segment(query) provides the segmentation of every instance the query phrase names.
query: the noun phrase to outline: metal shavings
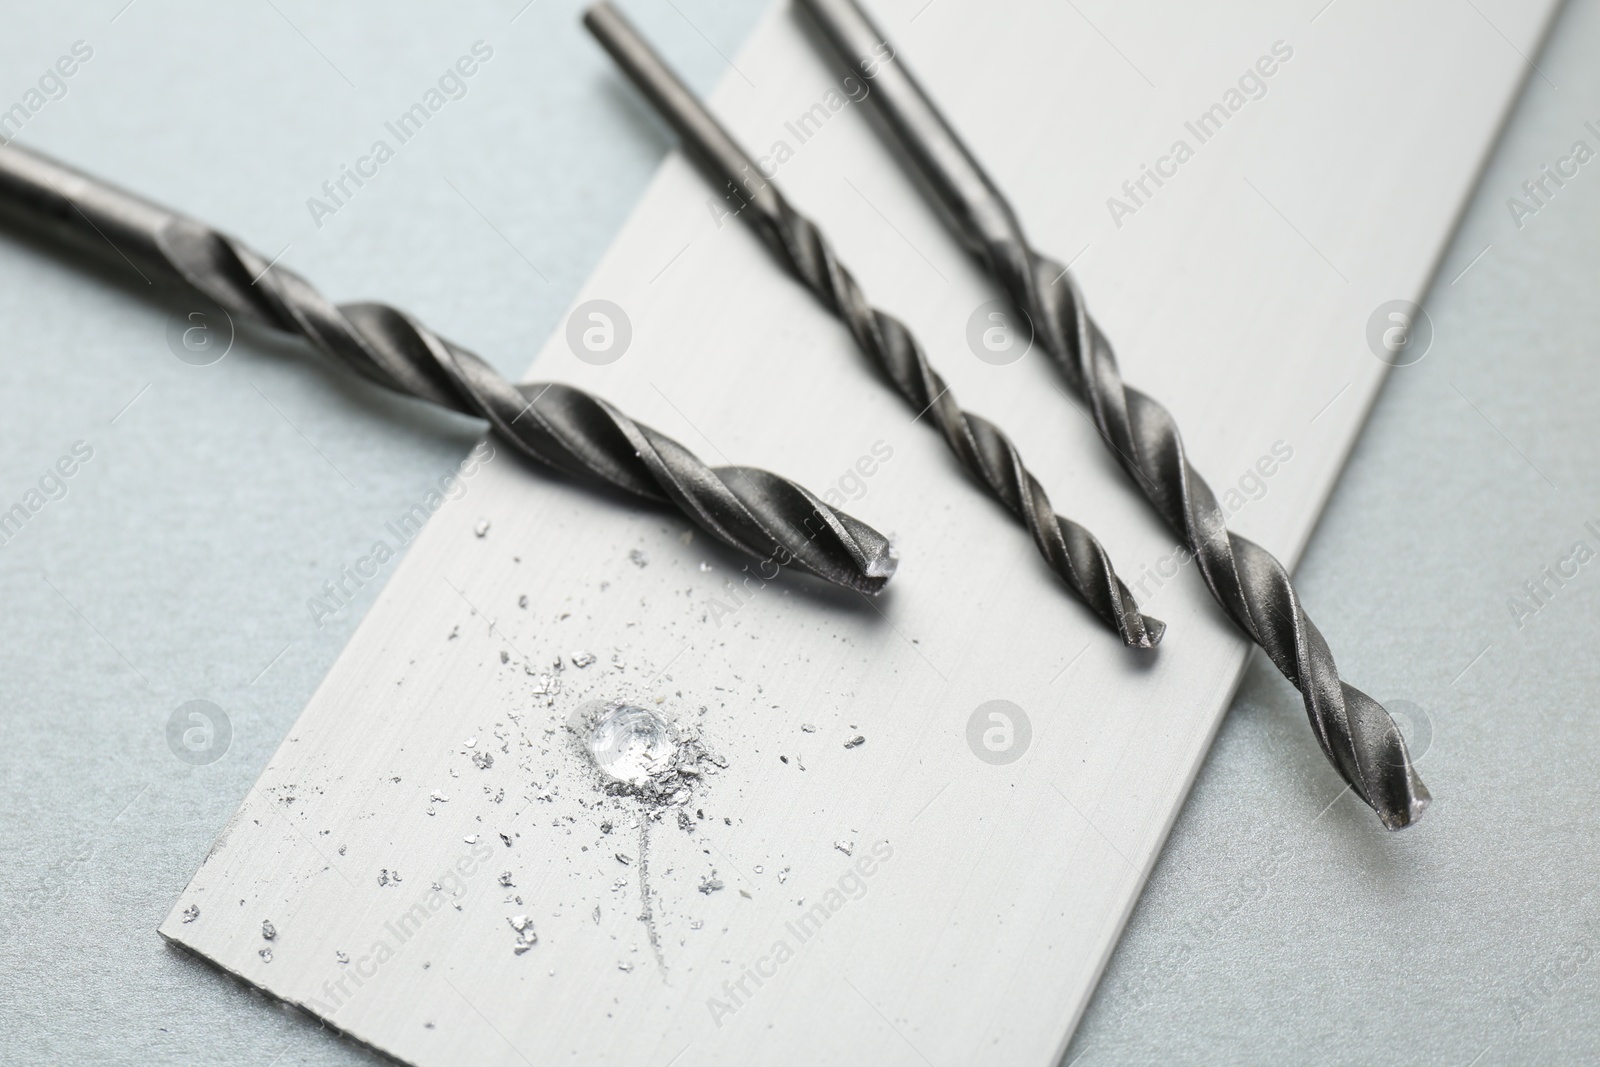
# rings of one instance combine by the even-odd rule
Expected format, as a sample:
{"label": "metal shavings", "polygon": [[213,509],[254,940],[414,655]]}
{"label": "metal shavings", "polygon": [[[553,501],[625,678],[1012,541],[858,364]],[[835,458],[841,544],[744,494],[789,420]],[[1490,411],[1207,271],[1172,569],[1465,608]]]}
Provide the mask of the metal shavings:
{"label": "metal shavings", "polygon": [[199,917],[200,911],[197,905],[192,904],[185,908],[182,914],[182,921],[185,923],[190,923],[194,921]]}
{"label": "metal shavings", "polygon": [[696,930],[702,929],[704,924],[702,920],[692,920],[690,924],[691,929]]}
{"label": "metal shavings", "polygon": [[596,662],[597,657],[592,653],[580,650],[569,654],[573,666],[581,669],[589,667]]}
{"label": "metal shavings", "polygon": [[806,723],[802,723],[800,728],[803,732],[810,733],[815,733],[817,728],[814,724]]}
{"label": "metal shavings", "polygon": [[350,962],[350,958],[346,953],[336,950],[335,954],[337,962],[341,964],[347,964]]}
{"label": "metal shavings", "polygon": [[490,529],[490,522],[487,520],[481,520],[474,526],[474,532],[477,537],[484,538]]}
{"label": "metal shavings", "polygon": [[430,794],[430,800],[433,802],[442,803],[449,802],[449,797],[436,790]]}
{"label": "metal shavings", "polygon": [[536,944],[538,939],[531,922],[526,915],[519,915],[508,919],[508,921],[517,935],[513,944],[513,952],[517,955],[523,954]]}
{"label": "metal shavings", "polygon": [[476,834],[465,835],[463,839],[464,843],[471,845],[476,844],[480,836]]}
{"label": "metal shavings", "polygon": [[714,869],[711,874],[702,880],[698,888],[699,892],[706,895],[719,891],[725,888],[724,883],[716,877],[716,873]]}
{"label": "metal shavings", "polygon": [[503,887],[513,887],[513,872],[508,870],[501,873],[498,878],[499,885]]}
{"label": "metal shavings", "polygon": [[834,843],[834,847],[847,856],[853,855],[854,841],[841,839]]}
{"label": "metal shavings", "polygon": [[469,749],[475,748],[477,741],[477,736],[467,738],[463,743],[463,747]]}
{"label": "metal shavings", "polygon": [[499,836],[506,848],[512,847],[512,841],[511,837],[504,833],[500,833]]}
{"label": "metal shavings", "polygon": [[270,946],[259,950],[258,954],[264,963],[270,964],[273,959],[273,952]]}
{"label": "metal shavings", "polygon": [[[704,772],[727,762],[707,752],[694,729],[681,730],[654,708],[618,701],[606,703],[591,700],[573,711],[566,724],[578,748],[599,775],[606,793],[633,798],[641,807],[636,822],[639,837],[637,853],[613,852],[618,864],[637,867],[641,908],[638,918],[645,925],[650,947],[664,978],[668,970],[656,920],[656,894],[650,878],[650,825],[675,809],[680,828],[691,826],[681,807]],[[705,895],[724,888],[713,872],[699,887]],[[619,894],[627,892],[630,882],[624,877],[611,887]],[[610,819],[600,823],[601,834],[611,834],[615,829]],[[573,664],[583,665],[575,654]]]}
{"label": "metal shavings", "polygon": [[856,736],[845,742],[843,747],[847,749],[852,749],[860,746],[864,744],[866,740],[864,736],[860,735]]}
{"label": "metal shavings", "polygon": [[525,594],[518,597],[518,608],[526,609],[528,605],[528,598]]}
{"label": "metal shavings", "polygon": [[398,870],[382,869],[377,879],[380,886],[387,886],[391,884],[399,884],[402,880]]}
{"label": "metal shavings", "polygon": [[624,961],[620,961],[617,966],[619,970],[625,973],[631,973],[635,966],[630,962]]}
{"label": "metal shavings", "polygon": [[[653,898],[656,894],[651,883],[649,857],[649,829],[652,819],[646,815],[639,819],[639,851],[638,866],[642,909],[638,918],[645,926],[649,943],[663,978],[667,975],[667,966],[659,935]],[[628,859],[623,854],[617,853],[618,860],[627,863]]]}
{"label": "metal shavings", "polygon": [[273,940],[277,937],[277,932],[273,923],[269,920],[264,920],[262,924],[262,937],[267,940]]}
{"label": "metal shavings", "polygon": [[777,877],[780,884],[785,883],[787,879],[790,868],[788,867],[784,867],[778,872]]}
{"label": "metal shavings", "polygon": [[492,754],[486,751],[479,751],[472,754],[471,759],[474,765],[482,770],[486,770],[492,767],[494,760]]}

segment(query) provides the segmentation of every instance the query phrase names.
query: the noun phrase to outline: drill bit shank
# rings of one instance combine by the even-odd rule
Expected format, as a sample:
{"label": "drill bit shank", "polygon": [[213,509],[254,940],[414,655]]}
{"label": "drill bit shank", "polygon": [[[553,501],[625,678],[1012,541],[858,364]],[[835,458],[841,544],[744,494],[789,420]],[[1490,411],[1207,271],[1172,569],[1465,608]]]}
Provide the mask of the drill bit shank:
{"label": "drill bit shank", "polygon": [[1056,513],[1041,484],[1023,464],[1013,443],[992,422],[962,410],[904,323],[869,304],[852,274],[842,265],[817,226],[794,209],[757,166],[615,8],[602,2],[585,13],[586,25],[684,141],[690,154],[715,183],[726,183],[744,202],[738,214],[748,220],[783,265],[847,326],[858,347],[921,418],[924,414],[938,429],[967,472],[1025,524],[1052,571],[1131,647],[1151,648],[1159,642],[1165,624],[1140,614],[1131,593],[1115,574],[1106,551],[1086,528]]}

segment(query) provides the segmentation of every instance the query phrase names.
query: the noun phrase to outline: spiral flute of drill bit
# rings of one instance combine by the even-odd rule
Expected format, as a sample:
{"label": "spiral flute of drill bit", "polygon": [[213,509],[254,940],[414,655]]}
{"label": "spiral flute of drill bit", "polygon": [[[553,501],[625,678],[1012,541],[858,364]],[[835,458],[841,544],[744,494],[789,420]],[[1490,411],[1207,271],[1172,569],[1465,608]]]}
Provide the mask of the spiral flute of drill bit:
{"label": "spiral flute of drill bit", "polygon": [[748,219],[776,256],[848,328],[857,345],[914,410],[934,423],[965,469],[1027,526],[1041,555],[1063,582],[1131,647],[1152,648],[1159,642],[1165,627],[1161,621],[1141,615],[1129,590],[1118,578],[1103,547],[1086,528],[1054,512],[1045,490],[1022,462],[1014,445],[992,422],[960,409],[942,377],[933,369],[909,329],[897,319],[869,305],[857,282],[813,223],[797,212],[771,183],[761,178],[755,164],[616,10],[604,2],[588,10],[584,22],[681,137],[713,182],[726,182],[743,201],[738,213]]}
{"label": "spiral flute of drill bit", "polygon": [[493,430],[521,454],[572,476],[597,480],[639,497],[673,505],[720,542],[754,557],[792,566],[837,584],[872,594],[880,590],[896,569],[894,546],[876,530],[825,503],[801,486],[763,470],[741,467],[708,467],[677,441],[627,417],[606,401],[556,382],[513,385],[474,353],[441,337],[397,309],[377,303],[333,304],[297,274],[273,264],[232,238],[17,146],[0,147],[0,214],[28,227],[116,251],[141,273],[188,285],[236,316],[304,340],[377,385],[488,421]]}
{"label": "spiral flute of drill bit", "polygon": [[997,277],[1016,305],[1031,318],[1036,337],[1092,411],[1102,437],[1151,503],[1194,552],[1208,588],[1233,621],[1264,650],[1277,668],[1299,691],[1322,750],[1339,774],[1390,830],[1404,828],[1421,816],[1430,799],[1391,716],[1376,700],[1341,680],[1326,641],[1304,612],[1284,566],[1261,546],[1228,530],[1212,490],[1189,463],[1173,418],[1161,404],[1123,383],[1112,347],[1087,311],[1081,292],[1064,265],[1031,249],[1008,202],[853,0],[802,0],[836,54],[850,66],[874,73],[872,100],[890,136],[960,238]]}

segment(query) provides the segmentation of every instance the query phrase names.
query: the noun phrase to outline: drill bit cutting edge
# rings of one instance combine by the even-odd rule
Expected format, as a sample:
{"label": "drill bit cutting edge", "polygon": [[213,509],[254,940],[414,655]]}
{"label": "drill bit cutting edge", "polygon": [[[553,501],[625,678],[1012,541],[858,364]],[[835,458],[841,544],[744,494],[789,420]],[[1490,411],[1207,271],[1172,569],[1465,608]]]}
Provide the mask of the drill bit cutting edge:
{"label": "drill bit cutting edge", "polygon": [[1233,621],[1265,651],[1279,671],[1301,692],[1308,718],[1326,757],[1352,789],[1391,831],[1412,825],[1426,809],[1431,796],[1415,770],[1400,731],[1383,705],[1340,679],[1326,641],[1304,612],[1284,566],[1256,543],[1229,531],[1213,492],[1188,461],[1172,415],[1148,395],[1123,384],[1112,346],[1088,313],[1081,292],[1062,264],[1035,251],[1028,243],[1013,210],[898,57],[888,64],[878,60],[888,42],[852,0],[800,0],[838,58],[854,69],[877,71],[870,100],[883,120],[881,127],[959,238],[1004,286],[1014,303],[1031,318],[1036,335],[1074,390],[1089,403],[1102,437],[1154,507],[1195,554],[1208,588]]}
{"label": "drill bit cutting edge", "polygon": [[845,324],[859,348],[919,415],[928,415],[966,470],[1025,524],[1052,571],[1129,646],[1150,649],[1160,641],[1166,625],[1139,612],[1132,594],[1117,576],[1102,545],[1085,527],[1055,513],[1045,490],[1022,462],[1012,441],[990,421],[962,410],[904,323],[869,304],[854,278],[816,226],[795,209],[615,7],[603,2],[586,11],[584,23],[685,143],[689,154],[712,180],[736,190],[743,205],[738,213],[748,220],[781,263]]}
{"label": "drill bit cutting edge", "polygon": [[333,304],[299,276],[216,230],[15,145],[0,147],[0,220],[134,264],[139,273],[196,290],[237,318],[304,339],[329,358],[380,386],[488,421],[494,432],[521,454],[576,478],[597,480],[644,499],[673,505],[708,534],[730,547],[865,593],[879,592],[897,569],[896,550],[886,537],[785,478],[748,467],[708,467],[681,444],[623,414],[604,400],[562,383],[511,383],[476,354],[441,337],[397,309],[378,303]]}

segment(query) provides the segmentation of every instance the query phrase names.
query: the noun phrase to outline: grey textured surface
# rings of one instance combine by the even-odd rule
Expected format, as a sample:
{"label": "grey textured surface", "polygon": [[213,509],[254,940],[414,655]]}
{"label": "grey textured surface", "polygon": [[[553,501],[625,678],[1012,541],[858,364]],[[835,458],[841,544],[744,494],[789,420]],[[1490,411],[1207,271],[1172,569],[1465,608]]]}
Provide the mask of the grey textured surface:
{"label": "grey textured surface", "polygon": [[[1084,1065],[1175,1061],[1497,1063],[1598,1058],[1594,807],[1600,746],[1588,707],[1600,684],[1589,647],[1599,624],[1590,562],[1518,627],[1507,602],[1581,540],[1600,550],[1600,478],[1590,458],[1600,378],[1592,368],[1600,197],[1593,161],[1518,229],[1505,201],[1600,123],[1600,5],[1584,1],[1563,13],[1428,302],[1436,337],[1425,360],[1394,372],[1296,579],[1342,662],[1380,698],[1417,704],[1411,744],[1437,800],[1420,826],[1395,837],[1375,827],[1307,741],[1298,697],[1261,662],[1252,669],[1067,1057]],[[6,713],[0,762],[0,1061],[349,1064],[373,1058],[164,946],[154,928],[346,641],[377,586],[318,628],[304,602],[458,461],[479,430],[324,371],[306,350],[247,338],[214,367],[185,366],[166,348],[167,315],[114,270],[90,275],[9,238],[0,239],[0,311],[8,328],[0,501],[16,502],[80,439],[94,455],[0,552]],[[7,18],[0,106],[7,106],[79,38],[95,55],[25,127],[22,140],[222,224],[313,277],[337,298],[387,298],[473,345],[507,374],[520,374],[642,189],[665,146],[580,31],[575,3],[336,8],[280,1],[232,7],[114,0],[74,9],[25,8]],[[303,203],[479,38],[496,53],[456,100],[319,231]],[[685,2],[629,8],[701,90],[712,83],[763,4]],[[197,768],[173,758],[164,733],[174,708],[199,697],[225,708],[235,733],[223,759]]]}
{"label": "grey textured surface", "polygon": [[1600,117],[1600,76],[1589,57],[1600,38],[1600,4],[1570,3],[1561,15],[1440,270],[1427,305],[1436,339],[1422,362],[1393,371],[1295,578],[1339,657],[1383,700],[1407,700],[1421,709],[1407,735],[1436,800],[1420,825],[1386,836],[1295,737],[1303,727],[1294,692],[1257,656],[1067,1055],[1080,1065],[1171,1062],[1497,1064],[1600,1060],[1600,930],[1594,888],[1600,867],[1595,818],[1600,740],[1592,720],[1600,671],[1591,652],[1600,624],[1592,561],[1519,627],[1507,602],[1583,543],[1600,551],[1600,476],[1593,461],[1600,376],[1594,369],[1600,182],[1585,168],[1518,230],[1506,201],[1580,140],[1600,145],[1583,123]]}

